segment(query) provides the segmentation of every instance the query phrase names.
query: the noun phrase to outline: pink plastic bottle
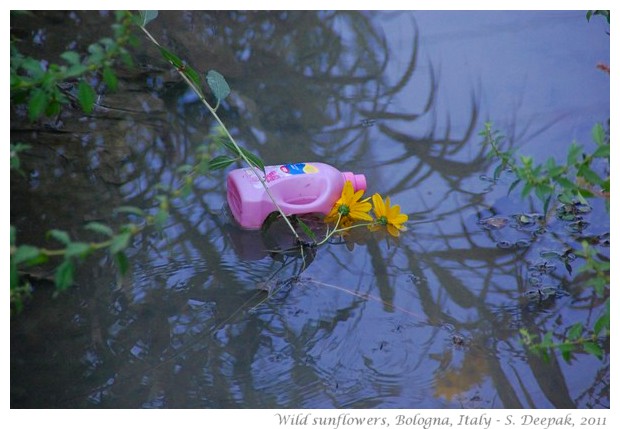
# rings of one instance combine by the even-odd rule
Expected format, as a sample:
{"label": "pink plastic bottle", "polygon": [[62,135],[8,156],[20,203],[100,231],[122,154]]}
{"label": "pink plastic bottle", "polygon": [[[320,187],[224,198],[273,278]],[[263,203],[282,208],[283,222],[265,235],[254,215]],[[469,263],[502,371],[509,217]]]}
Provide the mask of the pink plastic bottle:
{"label": "pink plastic bottle", "polygon": [[[346,180],[351,181],[355,190],[366,190],[366,180],[364,175],[350,172],[342,172],[327,164],[315,162],[308,162],[265,167],[265,179],[272,195],[282,210],[287,215],[313,213],[319,213],[328,214],[334,204],[340,196]],[[227,178],[227,200],[232,213],[237,222],[243,227],[249,229],[260,229],[267,216],[277,209],[257,177],[249,167],[231,171]]]}

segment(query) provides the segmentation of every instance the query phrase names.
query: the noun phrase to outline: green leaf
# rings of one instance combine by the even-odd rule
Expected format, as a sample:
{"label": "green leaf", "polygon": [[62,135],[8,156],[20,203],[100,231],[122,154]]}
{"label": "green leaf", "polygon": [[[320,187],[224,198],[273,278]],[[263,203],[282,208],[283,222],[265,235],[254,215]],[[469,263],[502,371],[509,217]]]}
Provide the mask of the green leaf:
{"label": "green leaf", "polygon": [[192,81],[198,90],[200,90],[201,85],[200,76],[198,72],[190,66],[186,64],[185,64],[181,71],[183,73]]}
{"label": "green leaf", "polygon": [[516,179],[510,186],[508,191],[508,195],[512,192],[517,185],[521,182],[521,179]]}
{"label": "green leaf", "polygon": [[553,334],[550,330],[543,335],[540,345],[543,347],[548,348],[549,348],[553,346]]}
{"label": "green leaf", "polygon": [[86,59],[87,64],[99,67],[105,58],[106,54],[104,48],[98,43],[94,43],[88,46],[88,51],[90,54]]}
{"label": "green leaf", "polygon": [[115,258],[119,271],[121,275],[125,275],[128,269],[129,265],[128,259],[126,255],[123,251],[118,251],[120,252],[115,253]]}
{"label": "green leaf", "polygon": [[64,76],[66,78],[79,76],[86,72],[88,69],[88,67],[82,64],[78,64],[73,66],[69,67]]}
{"label": "green leaf", "polygon": [[207,83],[213,94],[219,101],[224,100],[230,93],[230,88],[224,77],[218,72],[214,70],[210,70],[206,76]]}
{"label": "green leaf", "polygon": [[26,144],[20,143],[14,144],[10,142],[10,168],[14,170],[20,170],[21,165],[21,161],[19,155],[20,152],[30,149],[31,146]]}
{"label": "green leaf", "polygon": [[[241,147],[239,147],[240,151],[247,157],[250,162],[251,166],[259,168],[261,171],[265,172],[265,167],[263,161],[256,155]],[[217,136],[216,140],[220,142],[232,153],[237,156],[241,156],[239,152],[233,143],[226,137]]]}
{"label": "green leaf", "polygon": [[125,213],[143,217],[146,215],[142,209],[132,206],[121,206],[114,209],[114,213],[118,214],[119,213]]}
{"label": "green leaf", "polygon": [[297,218],[297,220],[300,226],[306,235],[312,239],[316,244],[317,240],[315,233],[299,218]]}
{"label": "green leaf", "polygon": [[224,155],[221,155],[209,160],[208,165],[208,169],[211,171],[222,169],[227,167],[236,161],[234,159]]}
{"label": "green leaf", "polygon": [[498,180],[504,168],[504,166],[502,163],[495,168],[493,175],[493,179],[495,180]]}
{"label": "green leaf", "polygon": [[97,222],[90,222],[84,226],[85,229],[98,233],[105,235],[109,237],[113,236],[113,230],[108,226],[104,224]]}
{"label": "green leaf", "polygon": [[114,237],[110,245],[109,250],[113,255],[127,248],[130,242],[132,235],[130,232],[124,232]]}
{"label": "green leaf", "polygon": [[118,79],[116,75],[110,67],[105,67],[103,70],[102,76],[104,81],[111,91],[116,91],[116,90],[118,86]]}
{"label": "green leaf", "polygon": [[610,329],[610,315],[608,311],[606,311],[596,322],[594,326],[594,332],[597,336],[602,332],[604,328],[607,333],[608,333]]}
{"label": "green leaf", "polygon": [[41,88],[37,88],[32,91],[28,104],[28,116],[30,121],[34,121],[40,117],[46,109],[50,99],[49,94]]}
{"label": "green leaf", "polygon": [[593,127],[592,132],[592,137],[595,143],[599,146],[600,146],[604,145],[605,141],[605,132],[601,124],[599,123],[598,123]]}
{"label": "green leaf", "polygon": [[603,181],[587,164],[583,164],[579,169],[577,173],[578,176],[583,177],[587,181],[592,184],[601,184],[604,182]]}
{"label": "green leaf", "polygon": [[590,354],[591,354],[595,356],[600,360],[603,356],[603,352],[599,345],[598,344],[594,342],[588,341],[583,344],[584,350]]}
{"label": "green leaf", "polygon": [[170,62],[173,66],[177,68],[181,68],[183,65],[183,61],[177,56],[171,52],[164,48],[160,46],[159,48],[161,53],[164,58]]}
{"label": "green leaf", "polygon": [[569,192],[572,194],[575,192],[578,187],[576,184],[565,177],[557,177],[553,179],[555,180],[555,182],[562,187],[565,192]]}
{"label": "green leaf", "polygon": [[553,191],[553,188],[543,183],[539,184],[537,184],[534,189],[536,196],[542,201],[543,201],[551,195]]}
{"label": "green leaf", "polygon": [[563,343],[558,346],[558,347],[562,354],[563,359],[567,362],[571,362],[570,361],[572,357],[572,353],[574,349],[574,345],[570,343]]}
{"label": "green leaf", "polygon": [[559,194],[557,198],[557,200],[563,204],[572,204],[573,201],[572,200],[571,196],[566,194]]}
{"label": "green leaf", "polygon": [[40,249],[34,246],[26,245],[22,245],[17,248],[15,252],[11,257],[12,262],[18,265],[38,257],[40,253]]}
{"label": "green leaf", "polygon": [[75,264],[69,259],[65,259],[56,269],[54,280],[57,289],[62,291],[67,289],[73,284],[74,280]]}
{"label": "green leaf", "polygon": [[261,158],[243,148],[241,148],[241,150],[245,155],[251,163],[254,166],[258,168],[262,171],[265,172],[265,166]]}
{"label": "green leaf", "polygon": [[592,156],[595,158],[609,158],[610,156],[610,146],[605,144],[603,144],[596,149]]}
{"label": "green leaf", "polygon": [[521,198],[526,198],[530,193],[533,187],[534,186],[530,183],[525,183],[522,190],[521,194]]}
{"label": "green leaf", "polygon": [[81,242],[73,242],[68,244],[65,253],[65,258],[69,258],[76,257],[84,258],[93,250],[90,244]]}
{"label": "green leaf", "polygon": [[85,80],[81,80],[78,87],[78,100],[82,109],[85,113],[89,114],[93,111],[94,105],[96,98],[96,94],[94,90]]}
{"label": "green leaf", "polygon": [[51,117],[59,114],[61,110],[61,106],[59,102],[55,100],[52,100],[48,105],[46,108],[45,113],[46,116]]}
{"label": "green leaf", "polygon": [[62,243],[63,244],[67,245],[72,242],[67,232],[61,230],[55,229],[48,231],[47,236],[52,238]]}
{"label": "green leaf", "polygon": [[176,172],[180,174],[185,174],[189,173],[193,170],[193,166],[188,164],[183,164],[176,169]]}
{"label": "green leaf", "polygon": [[158,16],[158,11],[156,10],[146,10],[144,11],[139,11],[139,25],[144,26],[145,26],[152,21]]}
{"label": "green leaf", "polygon": [[20,66],[27,71],[29,75],[36,79],[41,79],[45,73],[45,71],[42,66],[40,61],[38,61],[33,58],[27,57]]}
{"label": "green leaf", "polygon": [[154,225],[157,229],[162,230],[169,216],[169,212],[166,210],[162,210],[160,209],[156,214],[154,217]]}
{"label": "green leaf", "polygon": [[567,334],[567,339],[570,341],[575,341],[581,337],[583,330],[583,325],[580,323],[575,323],[575,324],[571,326]]}
{"label": "green leaf", "polygon": [[578,158],[582,153],[582,147],[579,145],[573,142],[569,148],[568,154],[567,157],[567,165],[569,166],[573,166],[577,163]]}
{"label": "green leaf", "polygon": [[81,61],[80,56],[77,52],[73,51],[66,51],[59,56],[66,61],[71,65],[75,65],[80,64]]}

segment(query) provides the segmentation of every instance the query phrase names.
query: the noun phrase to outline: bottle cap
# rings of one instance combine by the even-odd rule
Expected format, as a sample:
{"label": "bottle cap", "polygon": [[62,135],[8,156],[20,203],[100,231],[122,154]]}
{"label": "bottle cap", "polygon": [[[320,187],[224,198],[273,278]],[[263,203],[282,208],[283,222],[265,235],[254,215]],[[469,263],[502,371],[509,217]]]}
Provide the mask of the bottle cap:
{"label": "bottle cap", "polygon": [[355,174],[351,172],[342,172],[346,182],[347,181],[352,182],[353,187],[356,192],[360,190],[367,190],[367,185],[365,175],[361,174]]}

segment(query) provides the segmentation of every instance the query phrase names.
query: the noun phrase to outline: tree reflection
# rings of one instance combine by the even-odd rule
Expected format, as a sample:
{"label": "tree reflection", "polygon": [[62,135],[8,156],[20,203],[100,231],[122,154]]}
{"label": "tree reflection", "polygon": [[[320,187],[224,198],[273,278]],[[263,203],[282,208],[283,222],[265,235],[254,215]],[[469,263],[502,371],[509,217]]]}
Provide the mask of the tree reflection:
{"label": "tree reflection", "polygon": [[[480,126],[478,96],[472,96],[466,129],[454,131],[449,123],[441,133],[433,120],[426,132],[420,132],[418,121],[434,113],[438,82],[431,66],[423,106],[419,112],[397,111],[390,106],[419,75],[417,30],[408,51],[395,51],[371,14],[352,12],[162,12],[152,29],[168,47],[201,72],[214,68],[226,76],[234,92],[222,115],[236,139],[271,163],[325,159],[346,169],[369,168],[369,175],[391,174],[382,193],[399,196],[403,202],[417,200],[410,233],[391,246],[371,236],[363,237],[352,250],[334,244],[300,258],[268,251],[286,249],[286,239],[234,229],[224,212],[223,176],[203,177],[186,199],[174,201],[164,233],[145,232],[132,249],[130,276],[118,281],[109,259],[104,257],[80,271],[79,285],[62,303],[41,297],[34,328],[12,325],[12,405],[48,407],[237,407],[268,408],[340,407],[567,407],[608,406],[609,392],[597,382],[609,379],[609,363],[603,363],[591,388],[578,391],[567,375],[570,368],[553,356],[550,365],[526,353],[519,342],[518,328],[543,329],[570,315],[560,303],[562,295],[531,303],[524,295],[532,285],[527,274],[541,245],[558,244],[547,235],[533,237],[529,247],[502,249],[495,244],[509,233],[531,234],[513,229],[490,232],[477,222],[488,215],[513,215],[503,203],[488,208],[487,192],[503,185],[480,180],[492,165],[474,136]],[[156,113],[139,115],[115,110],[88,119],[89,139],[113,144],[109,123],[132,121],[123,133],[131,154],[126,183],[117,191],[124,204],[150,208],[162,185],[173,188],[180,178],[174,173],[180,163],[193,163],[195,148],[205,142],[213,127],[180,81],[164,67],[126,77],[126,87],[150,97],[142,105]],[[565,289],[573,282],[573,300],[588,299],[583,277],[572,278],[556,270],[543,278]],[[395,55],[408,55],[403,72],[395,79],[386,78],[386,70]],[[39,338],[49,332],[66,332],[66,326],[75,326],[75,337],[46,338],[47,349],[36,351]],[[28,375],[29,364],[43,359],[49,364],[36,377]],[[156,51],[146,51],[145,63],[163,65]],[[73,383],[57,388],[58,368]],[[126,97],[121,94],[106,99],[123,104]],[[90,168],[91,159],[84,157],[82,168]],[[579,368],[591,361],[579,359],[574,365]],[[55,394],[31,396],[33,390]],[[530,201],[527,213],[537,211]]]}

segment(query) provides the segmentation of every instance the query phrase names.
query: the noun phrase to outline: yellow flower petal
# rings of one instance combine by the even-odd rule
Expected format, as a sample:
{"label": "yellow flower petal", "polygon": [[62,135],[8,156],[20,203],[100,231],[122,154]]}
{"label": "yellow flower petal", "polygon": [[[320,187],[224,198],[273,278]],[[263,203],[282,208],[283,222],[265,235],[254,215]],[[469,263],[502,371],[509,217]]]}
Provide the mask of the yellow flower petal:
{"label": "yellow flower petal", "polygon": [[354,220],[372,221],[374,219],[367,213],[372,209],[372,205],[368,202],[369,198],[361,200],[364,192],[363,190],[354,191],[353,185],[350,181],[346,181],[343,187],[340,198],[336,202],[328,214],[323,220],[327,223],[336,223],[340,215],[340,226],[350,226]]}
{"label": "yellow flower petal", "polygon": [[373,231],[375,231],[385,227],[390,235],[397,237],[399,236],[401,231],[405,231],[408,229],[403,224],[408,221],[408,215],[401,213],[399,205],[391,206],[391,202],[390,197],[386,197],[385,202],[379,194],[374,194],[372,198],[376,220],[374,224],[368,227]]}

